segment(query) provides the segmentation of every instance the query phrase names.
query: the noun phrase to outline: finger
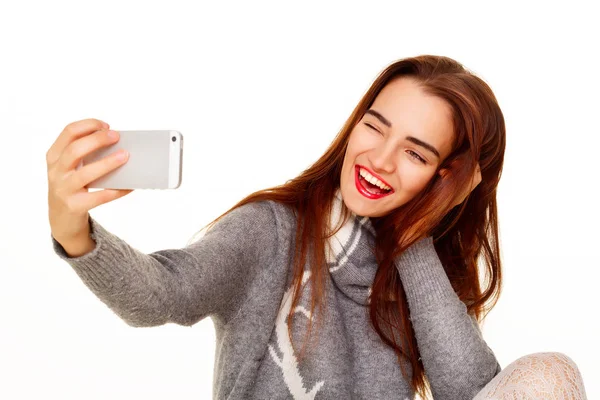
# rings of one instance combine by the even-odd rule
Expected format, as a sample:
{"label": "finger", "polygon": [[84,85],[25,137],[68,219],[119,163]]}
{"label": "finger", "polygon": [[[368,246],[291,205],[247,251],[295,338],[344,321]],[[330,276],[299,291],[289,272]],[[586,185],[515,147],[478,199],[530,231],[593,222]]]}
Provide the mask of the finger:
{"label": "finger", "polygon": [[49,149],[46,155],[46,160],[48,165],[56,163],[67,146],[74,141],[81,137],[98,130],[105,129],[109,129],[109,124],[97,119],[85,119],[71,123],[66,126]]}
{"label": "finger", "polygon": [[99,191],[89,192],[82,192],[75,194],[72,200],[73,207],[79,210],[90,210],[98,206],[115,200],[125,196],[133,191],[133,189],[121,190],[123,189],[104,189]]}
{"label": "finger", "polygon": [[482,180],[481,169],[479,164],[478,163],[476,170],[474,182],[473,188],[472,189],[476,187]]}
{"label": "finger", "polygon": [[109,137],[109,131],[101,130],[70,143],[65,149],[55,167],[58,173],[68,173],[76,168],[83,157],[102,147],[105,147],[117,142],[118,138]]}
{"label": "finger", "polygon": [[67,179],[65,186],[69,191],[74,192],[79,190],[84,187],[86,187],[93,181],[103,176],[127,162],[128,157],[127,156],[123,159],[119,158],[119,156],[122,151],[117,151],[108,156],[86,165],[70,174]]}
{"label": "finger", "polygon": [[463,200],[462,199],[461,204],[472,192],[479,184],[481,181],[481,176],[479,172],[477,172],[473,179],[469,189],[464,195]]}

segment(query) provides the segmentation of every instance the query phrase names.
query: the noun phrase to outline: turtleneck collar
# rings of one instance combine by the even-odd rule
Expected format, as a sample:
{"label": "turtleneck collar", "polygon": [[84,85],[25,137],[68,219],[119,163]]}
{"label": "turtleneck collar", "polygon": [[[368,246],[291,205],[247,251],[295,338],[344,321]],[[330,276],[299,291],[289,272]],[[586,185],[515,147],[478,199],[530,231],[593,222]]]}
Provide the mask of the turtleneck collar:
{"label": "turtleneck collar", "polygon": [[[369,217],[361,217],[351,211],[351,215],[338,232],[329,239],[325,251],[330,274],[335,285],[341,292],[358,304],[367,305],[372,285],[378,266],[372,250],[375,240],[375,232]],[[336,227],[340,220],[344,204],[339,187],[334,196],[329,224],[330,229]]]}

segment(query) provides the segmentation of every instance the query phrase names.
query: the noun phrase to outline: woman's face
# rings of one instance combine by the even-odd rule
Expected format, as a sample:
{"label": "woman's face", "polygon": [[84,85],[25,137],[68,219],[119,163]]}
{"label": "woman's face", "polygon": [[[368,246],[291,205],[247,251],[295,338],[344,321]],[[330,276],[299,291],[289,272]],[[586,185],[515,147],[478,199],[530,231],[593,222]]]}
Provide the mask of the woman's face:
{"label": "woman's face", "polygon": [[[424,94],[412,80],[403,77],[390,82],[381,91],[370,108],[352,130],[346,151],[341,174],[341,192],[345,205],[358,216],[379,217],[385,215],[409,201],[423,189],[434,175],[438,167],[450,153],[453,139],[453,130],[450,107],[444,100]],[[388,190],[382,190],[370,184],[361,176],[366,171],[368,179]]]}

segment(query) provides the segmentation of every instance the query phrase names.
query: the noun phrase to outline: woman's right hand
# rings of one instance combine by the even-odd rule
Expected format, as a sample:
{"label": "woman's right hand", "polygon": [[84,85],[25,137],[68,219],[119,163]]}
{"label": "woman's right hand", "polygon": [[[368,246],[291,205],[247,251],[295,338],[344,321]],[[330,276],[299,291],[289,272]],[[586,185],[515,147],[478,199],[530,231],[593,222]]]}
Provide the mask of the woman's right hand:
{"label": "woman's right hand", "polygon": [[[88,211],[100,205],[121,198],[134,190],[108,189],[91,192],[86,187],[89,183],[126,163],[127,154],[123,160],[117,157],[123,150],[114,153],[99,160],[75,170],[83,157],[99,148],[111,145],[119,140],[118,132],[109,131],[109,125],[104,122],[94,119],[86,119],[71,123],[67,125],[47,152],[46,157],[48,176],[48,193],[49,219],[52,236],[60,243],[83,241],[89,238],[89,232]],[[114,138],[109,137],[108,132],[117,133]]]}

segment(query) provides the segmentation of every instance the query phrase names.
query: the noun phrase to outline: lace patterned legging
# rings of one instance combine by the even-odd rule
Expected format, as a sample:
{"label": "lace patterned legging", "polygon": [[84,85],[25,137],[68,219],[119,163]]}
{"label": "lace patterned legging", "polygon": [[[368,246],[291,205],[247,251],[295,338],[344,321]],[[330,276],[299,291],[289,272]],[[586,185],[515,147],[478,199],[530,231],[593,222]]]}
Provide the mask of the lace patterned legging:
{"label": "lace patterned legging", "polygon": [[530,354],[522,357],[511,363],[489,382],[476,396],[473,400],[486,400],[491,399],[498,400],[511,399],[509,400],[542,399],[547,400],[564,399],[583,400],[587,399],[584,388],[582,377],[577,366],[573,360],[564,354],[557,352],[544,352]]}

